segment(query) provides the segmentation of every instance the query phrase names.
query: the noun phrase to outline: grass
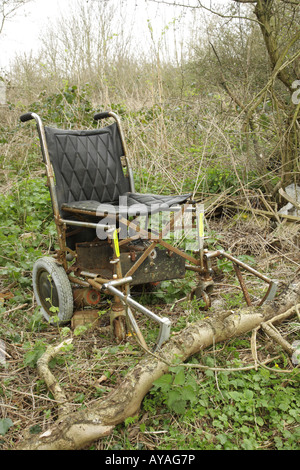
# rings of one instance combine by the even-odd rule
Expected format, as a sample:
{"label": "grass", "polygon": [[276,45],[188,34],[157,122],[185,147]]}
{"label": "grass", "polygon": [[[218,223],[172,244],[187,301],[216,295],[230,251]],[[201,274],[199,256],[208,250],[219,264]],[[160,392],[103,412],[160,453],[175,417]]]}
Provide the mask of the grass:
{"label": "grass", "polygon": [[[261,358],[274,357],[267,367],[237,372],[230,369],[253,364],[250,345],[250,336],[246,336],[210,348],[192,357],[185,366],[175,367],[155,383],[144,399],[139,414],[118,425],[111,435],[93,444],[90,448],[96,450],[254,450],[258,449],[281,450],[299,450],[299,369],[292,370],[290,359],[279,347],[262,336],[258,337],[258,352]],[[22,257],[26,251],[28,265],[16,272],[12,255],[7,250],[7,262],[2,275],[1,337],[4,342],[8,356],[5,365],[0,366],[1,387],[0,445],[2,449],[13,449],[16,443],[25,436],[46,430],[57,418],[57,410],[51,394],[36,373],[36,362],[49,344],[56,344],[66,335],[73,335],[73,346],[52,361],[51,369],[63,387],[75,409],[87,407],[96,400],[103,398],[118,386],[127,373],[142,357],[143,353],[131,338],[126,344],[116,345],[110,337],[99,330],[86,328],[73,332],[68,327],[57,329],[45,324],[33,301],[30,283],[30,264],[38,253],[38,245],[43,252],[48,246],[49,234],[46,226],[41,233],[43,241],[37,240],[34,254],[28,251],[21,241],[19,249]],[[158,312],[171,318],[175,332],[204,316],[194,303],[184,299],[192,284],[192,279],[188,276],[186,280],[162,283],[157,292],[145,294],[142,299]],[[215,291],[213,299],[221,301],[226,308],[237,308],[242,300],[231,269],[225,269],[218,282],[228,286]],[[282,333],[290,342],[299,336],[299,327],[296,321],[282,326]],[[148,321],[143,326],[147,341],[154,341],[156,333]],[[294,277],[294,266],[285,264],[285,276]],[[18,246],[19,232],[10,241],[9,246]],[[216,237],[212,231],[211,244],[220,243],[220,236]],[[27,228],[33,229],[28,220],[21,217]],[[273,266],[274,273],[282,268],[280,263]],[[36,195],[42,208],[41,190]],[[27,307],[13,310],[27,301]],[[20,189],[17,196],[22,200]],[[221,367],[221,371],[210,370]],[[105,310],[105,302],[100,309]],[[258,263],[254,256],[252,262]]]}
{"label": "grass", "polygon": [[[138,416],[130,418],[116,427],[111,435],[94,444],[91,448],[100,450],[171,450],[208,450],[212,449],[253,450],[257,449],[290,450],[299,448],[299,376],[294,373],[279,374],[277,370],[282,367],[288,368],[287,359],[283,354],[266,369],[262,368],[232,373],[231,368],[251,363],[249,337],[234,340],[196,355],[188,362],[186,367],[181,366],[173,369],[155,383],[152,389],[144,399]],[[37,377],[35,367],[37,359],[49,344],[57,342],[59,334],[51,328],[43,326],[40,332],[41,323],[37,322],[33,331],[25,331],[23,341],[15,332],[7,343],[11,359],[7,361],[7,368],[2,368],[0,393],[5,415],[0,421],[3,425],[10,419],[12,424],[1,438],[2,449],[11,449],[18,440],[26,435],[25,430],[31,434],[45,430],[56,420],[56,407],[44,383]],[[141,352],[134,343],[115,345],[107,338],[101,337],[96,330],[89,330],[74,339],[74,346],[52,362],[51,370],[59,379],[75,409],[87,407],[95,400],[103,398],[119,384],[126,374],[141,358]],[[219,372],[198,369],[199,363],[211,368],[216,366],[224,368]],[[263,341],[260,345],[263,354],[275,354],[272,346],[267,350]],[[23,312],[23,324],[27,313]]]}
{"label": "grass", "polygon": [[[1,174],[2,193],[0,197],[1,226],[0,235],[0,336],[6,355],[4,364],[0,364],[0,449],[14,449],[17,443],[28,435],[46,430],[57,418],[57,409],[52,396],[36,373],[36,362],[49,344],[56,344],[66,335],[73,335],[73,346],[51,361],[51,369],[65,391],[74,409],[87,407],[96,400],[102,399],[121,383],[127,373],[145,354],[130,337],[127,344],[116,345],[110,336],[100,329],[81,328],[73,332],[69,327],[57,329],[44,322],[34,300],[31,283],[31,272],[34,261],[42,255],[52,253],[56,243],[56,239],[48,190],[41,172],[40,156],[35,133],[30,128],[6,126],[2,129]],[[258,334],[257,347],[260,359],[274,358],[267,367],[240,371],[232,370],[243,366],[253,366],[249,335],[212,347],[190,358],[186,365],[175,368],[156,382],[144,399],[139,414],[116,426],[112,434],[90,446],[96,450],[155,450],[159,449],[224,450],[299,450],[299,368],[292,367],[291,358],[265,336]],[[210,193],[218,193],[223,201],[234,193],[245,203],[245,191],[253,204],[262,204],[257,187],[260,178],[248,172],[245,178],[239,169],[236,174],[224,159],[219,140],[207,125],[205,139],[183,129],[179,135],[179,117],[169,109],[149,108],[134,112],[122,107],[121,111],[128,132],[138,190],[155,192],[192,191],[204,198]],[[282,287],[299,279],[299,252],[298,229],[275,227],[271,221],[224,210],[222,214],[211,214],[207,221],[208,244],[211,249],[224,248],[261,271],[280,281]],[[185,298],[196,283],[192,275],[183,280],[163,282],[154,292],[142,294],[141,301],[172,320],[172,329],[175,333],[205,315],[196,303]],[[81,99],[72,87],[35,103],[34,111],[44,113],[49,122],[59,126],[62,115],[72,122],[87,124],[87,115],[93,115],[86,93]],[[214,308],[233,309],[241,305],[243,298],[231,264],[223,260],[214,266],[215,274]],[[282,335],[291,343],[299,338],[299,323],[294,320],[280,326]],[[157,332],[148,320],[141,319],[147,342],[155,342]],[[246,280],[252,296],[261,295],[261,285],[246,275]],[[108,309],[104,298],[101,311]],[[237,174],[245,184],[241,189]],[[101,322],[106,325],[107,317],[102,315]],[[16,117],[20,110],[13,109]]]}

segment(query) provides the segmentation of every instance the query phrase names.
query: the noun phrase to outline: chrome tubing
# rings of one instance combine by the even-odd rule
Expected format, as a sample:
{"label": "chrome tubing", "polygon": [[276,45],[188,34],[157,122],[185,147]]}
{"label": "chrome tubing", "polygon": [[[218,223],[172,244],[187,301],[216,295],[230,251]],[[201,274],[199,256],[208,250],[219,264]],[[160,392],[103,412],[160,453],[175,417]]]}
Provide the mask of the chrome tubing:
{"label": "chrome tubing", "polygon": [[[108,290],[112,294],[120,298],[126,305],[130,306],[149,317],[151,319],[159,323],[160,328],[156,344],[154,351],[157,351],[161,346],[161,345],[169,339],[171,330],[171,321],[166,317],[161,318],[142,305],[135,301],[130,295],[126,295],[115,287],[115,285],[121,285],[126,283],[130,277],[121,279],[118,284],[115,284],[119,281],[112,281],[107,283],[102,286],[102,290]],[[114,285],[111,284],[114,283]]]}

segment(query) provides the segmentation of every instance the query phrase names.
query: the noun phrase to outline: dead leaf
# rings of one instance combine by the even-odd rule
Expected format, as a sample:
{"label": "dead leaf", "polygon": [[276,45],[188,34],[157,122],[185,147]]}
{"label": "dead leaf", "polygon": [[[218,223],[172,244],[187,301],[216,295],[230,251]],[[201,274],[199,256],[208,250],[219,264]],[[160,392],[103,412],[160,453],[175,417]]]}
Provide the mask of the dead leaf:
{"label": "dead leaf", "polygon": [[98,384],[100,384],[108,379],[107,378],[105,375],[102,375],[97,381]]}
{"label": "dead leaf", "polygon": [[14,297],[14,294],[11,292],[6,292],[4,293],[0,293],[0,304],[4,304],[4,301],[10,299]]}

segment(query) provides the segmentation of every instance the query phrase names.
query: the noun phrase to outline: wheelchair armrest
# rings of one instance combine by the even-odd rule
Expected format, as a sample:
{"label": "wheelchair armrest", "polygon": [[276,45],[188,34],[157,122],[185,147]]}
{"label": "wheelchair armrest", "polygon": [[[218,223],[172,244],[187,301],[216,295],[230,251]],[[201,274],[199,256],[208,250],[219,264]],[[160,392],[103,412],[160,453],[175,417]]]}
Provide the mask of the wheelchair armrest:
{"label": "wheelchair armrest", "polygon": [[30,120],[34,119],[34,117],[32,113],[30,112],[25,114],[24,114],[20,116],[21,123],[22,122],[26,122]]}
{"label": "wheelchair armrest", "polygon": [[109,114],[111,113],[107,111],[105,112],[101,112],[94,115],[94,120],[98,120],[108,118],[112,115]]}

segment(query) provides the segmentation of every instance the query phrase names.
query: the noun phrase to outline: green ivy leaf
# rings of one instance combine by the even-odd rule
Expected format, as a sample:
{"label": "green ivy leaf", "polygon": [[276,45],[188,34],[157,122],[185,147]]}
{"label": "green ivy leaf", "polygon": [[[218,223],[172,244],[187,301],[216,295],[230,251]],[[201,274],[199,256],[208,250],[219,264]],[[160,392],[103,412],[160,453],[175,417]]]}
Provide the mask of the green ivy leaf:
{"label": "green ivy leaf", "polygon": [[256,422],[258,426],[262,426],[264,425],[264,421],[261,417],[257,417],[256,420]]}
{"label": "green ivy leaf", "polygon": [[254,395],[252,391],[250,390],[245,390],[244,393],[245,398],[248,400],[252,400]]}
{"label": "green ivy leaf", "polygon": [[181,368],[177,373],[175,376],[174,381],[174,385],[183,385],[185,382],[185,374],[183,368]]}
{"label": "green ivy leaf", "polygon": [[166,402],[168,407],[177,414],[184,414],[186,407],[186,401],[183,399],[180,391],[171,391],[168,393],[168,397]]}
{"label": "green ivy leaf", "polygon": [[170,374],[166,374],[164,375],[155,381],[154,382],[153,384],[158,388],[160,388],[164,391],[169,390],[173,380],[173,376]]}
{"label": "green ivy leaf", "polygon": [[215,437],[219,440],[220,444],[224,445],[227,441],[227,436],[224,434],[219,434]]}
{"label": "green ivy leaf", "polygon": [[187,385],[183,387],[182,392],[182,398],[185,400],[189,400],[192,404],[197,402],[197,401],[199,397],[192,386],[193,385]]}
{"label": "green ivy leaf", "polygon": [[0,419],[0,435],[5,435],[11,426],[13,426],[13,422],[12,421],[10,418]]}

